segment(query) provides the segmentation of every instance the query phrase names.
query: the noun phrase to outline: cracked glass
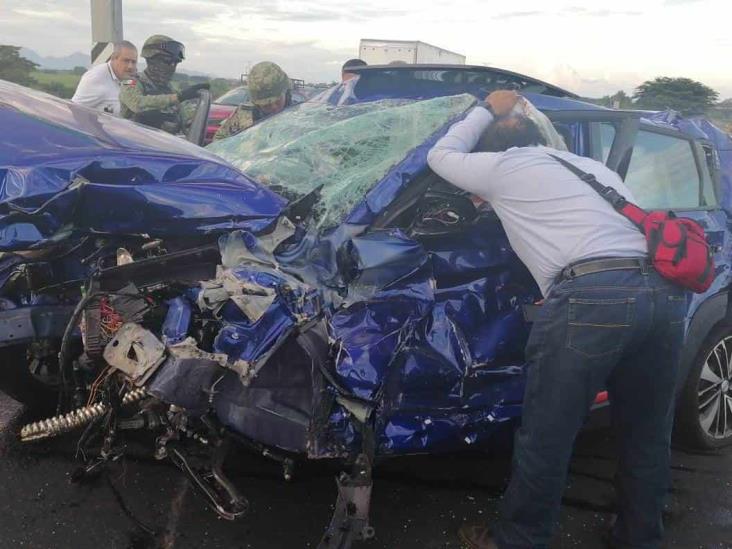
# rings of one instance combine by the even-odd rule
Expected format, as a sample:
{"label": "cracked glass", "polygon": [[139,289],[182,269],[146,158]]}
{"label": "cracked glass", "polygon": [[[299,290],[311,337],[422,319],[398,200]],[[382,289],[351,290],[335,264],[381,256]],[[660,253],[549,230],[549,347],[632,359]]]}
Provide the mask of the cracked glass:
{"label": "cracked glass", "polygon": [[239,168],[249,176],[290,200],[295,200],[322,186],[320,198],[314,208],[314,220],[319,228],[332,227],[343,221],[346,216],[381,179],[413,149],[423,143],[434,133],[475,104],[475,97],[464,94],[421,101],[390,99],[344,106],[304,103],[268,119],[237,135],[211,144],[208,148]]}

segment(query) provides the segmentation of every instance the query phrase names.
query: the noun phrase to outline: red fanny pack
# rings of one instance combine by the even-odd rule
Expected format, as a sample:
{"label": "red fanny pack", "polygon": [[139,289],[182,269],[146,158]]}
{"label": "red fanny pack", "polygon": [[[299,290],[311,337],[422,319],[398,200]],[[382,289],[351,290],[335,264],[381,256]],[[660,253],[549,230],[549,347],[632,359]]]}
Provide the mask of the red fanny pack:
{"label": "red fanny pack", "polygon": [[645,234],[649,256],[656,271],[665,278],[683,287],[702,294],[709,288],[715,277],[715,269],[712,254],[703,227],[695,221],[687,218],[676,217],[673,212],[660,210],[648,212],[628,201],[613,188],[605,186],[598,182],[595,176],[581,170],[569,162],[555,155],[549,155],[589,185],[614,207],[613,208],[632,222]]}

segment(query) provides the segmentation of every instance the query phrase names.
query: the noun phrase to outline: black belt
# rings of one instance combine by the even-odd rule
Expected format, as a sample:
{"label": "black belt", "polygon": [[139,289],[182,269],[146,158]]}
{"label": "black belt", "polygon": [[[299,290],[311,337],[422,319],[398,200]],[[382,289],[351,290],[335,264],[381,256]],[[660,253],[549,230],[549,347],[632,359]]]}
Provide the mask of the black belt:
{"label": "black belt", "polygon": [[652,267],[647,258],[606,258],[604,259],[591,259],[575,263],[563,269],[558,277],[558,281],[565,280],[585,275],[614,270],[640,270],[645,273]]}

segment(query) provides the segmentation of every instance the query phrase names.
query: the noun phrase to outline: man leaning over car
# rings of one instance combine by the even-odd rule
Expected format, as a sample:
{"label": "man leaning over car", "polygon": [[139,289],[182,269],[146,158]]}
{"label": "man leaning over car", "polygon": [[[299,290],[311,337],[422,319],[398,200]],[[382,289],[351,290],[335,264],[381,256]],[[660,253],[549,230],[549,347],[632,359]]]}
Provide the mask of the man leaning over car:
{"label": "man leaning over car", "polygon": [[[648,264],[645,236],[590,187],[549,155],[553,154],[571,162],[632,201],[632,194],[618,175],[597,161],[546,147],[537,126],[528,118],[510,114],[520,97],[512,91],[496,91],[448,131],[429,153],[428,164],[439,176],[489,202],[500,219],[514,251],[531,272],[546,299],[526,345],[527,376],[522,423],[516,435],[511,480],[503,499],[500,521],[492,531],[485,525],[463,525],[458,534],[470,548],[548,548],[556,524],[573,444],[598,391],[608,388],[619,447],[619,465],[617,477],[618,517],[610,536],[614,547],[657,548],[661,543],[663,532],[661,512],[669,481],[670,438],[678,354],[682,340],[683,292],[659,276]],[[492,152],[470,153],[479,141]]]}

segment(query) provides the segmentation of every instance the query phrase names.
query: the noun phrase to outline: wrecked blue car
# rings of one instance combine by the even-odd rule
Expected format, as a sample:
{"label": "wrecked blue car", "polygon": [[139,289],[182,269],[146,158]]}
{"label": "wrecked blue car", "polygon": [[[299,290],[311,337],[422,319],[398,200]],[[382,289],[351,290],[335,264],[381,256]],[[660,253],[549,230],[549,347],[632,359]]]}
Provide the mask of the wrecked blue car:
{"label": "wrecked blue car", "polygon": [[[21,428],[21,440],[36,441],[78,429],[88,472],[113,461],[124,451],[123,439],[135,431],[153,432],[155,457],[175,462],[222,517],[233,519],[245,514],[249,502],[223,474],[224,457],[233,441],[281,462],[287,478],[297,458],[337,458],[353,469],[338,478],[338,502],[320,547],[348,547],[353,540],[372,536],[368,515],[372,464],[389,456],[483,448],[511,429],[521,415],[525,369],[523,351],[540,291],[511,249],[494,212],[429,171],[426,154],[447,129],[493,89],[517,88],[541,111],[560,146],[604,162],[623,177],[643,207],[668,208],[703,223],[716,253],[717,279],[706,294],[689,297],[677,423],[680,436],[690,445],[709,449],[732,441],[732,332],[728,302],[730,251],[728,212],[732,212],[732,141],[704,119],[685,119],[675,114],[614,111],[584,103],[571,93],[519,74],[484,67],[393,66],[361,68],[358,77],[204,150],[185,141],[10,84],[0,83],[0,122],[12,130],[0,141],[0,344],[4,356],[0,389],[49,416]],[[606,406],[606,395],[599,394],[596,406]]]}

